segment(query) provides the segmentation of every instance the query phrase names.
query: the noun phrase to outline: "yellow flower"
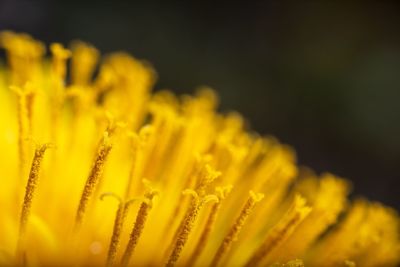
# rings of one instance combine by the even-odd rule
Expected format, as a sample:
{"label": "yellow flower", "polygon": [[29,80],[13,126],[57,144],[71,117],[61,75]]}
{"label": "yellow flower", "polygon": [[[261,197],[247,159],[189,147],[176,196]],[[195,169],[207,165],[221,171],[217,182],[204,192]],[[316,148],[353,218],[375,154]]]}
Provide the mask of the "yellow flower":
{"label": "yellow flower", "polygon": [[399,217],[393,209],[365,200],[348,201],[349,182],[331,174],[316,175],[297,166],[294,150],[271,137],[262,137],[245,129],[243,117],[235,113],[222,115],[216,112],[217,96],[210,88],[201,88],[195,96],[178,97],[167,91],[150,93],[157,76],[151,66],[124,53],[116,53],[103,58],[98,68],[99,54],[95,48],[82,42],[74,42],[70,50],[57,43],[50,46],[51,59],[45,58],[45,46],[27,35],[3,31],[0,36],[1,45],[5,48],[8,65],[0,67],[0,168],[1,172],[0,201],[0,266],[284,266],[396,266],[400,262]]}

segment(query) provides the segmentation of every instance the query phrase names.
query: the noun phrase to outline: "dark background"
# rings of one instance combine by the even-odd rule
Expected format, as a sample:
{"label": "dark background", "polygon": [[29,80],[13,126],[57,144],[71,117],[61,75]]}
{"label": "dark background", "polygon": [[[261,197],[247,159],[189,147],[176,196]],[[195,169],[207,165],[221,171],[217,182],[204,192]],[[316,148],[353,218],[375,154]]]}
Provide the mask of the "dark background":
{"label": "dark background", "polygon": [[291,3],[276,2],[238,3],[220,4],[203,2],[199,3],[190,2],[178,4],[136,3],[132,1],[104,1],[82,2],[66,1],[0,0],[0,28],[27,32],[47,43],[57,41],[67,44],[70,40],[78,38],[93,43],[104,53],[116,50],[125,50],[140,58],[146,59],[153,63],[159,74],[159,80],[155,88],[169,88],[179,93],[192,92],[199,85],[210,85],[221,95],[221,110],[237,110],[247,117],[252,128],[264,134],[272,134],[297,149],[299,162],[313,168],[318,172],[329,171],[352,180],[355,188],[355,195],[364,195],[400,209],[400,103],[400,5],[394,2],[374,1],[353,2],[343,1],[298,1]]}

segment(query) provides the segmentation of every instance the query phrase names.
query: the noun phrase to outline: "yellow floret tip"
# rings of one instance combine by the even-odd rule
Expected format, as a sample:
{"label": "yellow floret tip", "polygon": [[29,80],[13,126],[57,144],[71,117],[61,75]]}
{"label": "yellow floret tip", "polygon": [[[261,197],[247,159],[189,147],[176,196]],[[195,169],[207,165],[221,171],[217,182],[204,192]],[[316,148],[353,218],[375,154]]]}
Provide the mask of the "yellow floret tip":
{"label": "yellow floret tip", "polygon": [[158,75],[149,63],[121,52],[102,57],[97,49],[87,43],[76,41],[69,47],[56,43],[50,45],[48,56],[44,45],[30,36],[9,31],[0,33],[0,44],[5,50],[7,64],[0,69],[0,168],[2,172],[0,191],[0,266],[250,266],[298,267],[305,266],[333,266],[394,267],[400,265],[400,220],[397,212],[381,204],[363,199],[349,200],[350,182],[329,173],[318,175],[298,167],[294,149],[271,137],[263,137],[247,129],[244,117],[235,112],[223,114],[217,112],[219,99],[216,93],[208,87],[202,87],[193,95],[177,96],[167,90],[151,92]]}

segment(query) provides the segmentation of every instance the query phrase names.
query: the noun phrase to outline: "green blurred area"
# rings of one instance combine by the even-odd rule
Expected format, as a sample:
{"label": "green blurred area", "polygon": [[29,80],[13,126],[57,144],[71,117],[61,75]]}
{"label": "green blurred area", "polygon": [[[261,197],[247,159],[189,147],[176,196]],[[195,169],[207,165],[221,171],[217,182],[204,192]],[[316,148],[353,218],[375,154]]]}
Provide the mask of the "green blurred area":
{"label": "green blurred area", "polygon": [[264,134],[272,134],[296,148],[300,163],[311,167],[319,172],[329,171],[352,180],[355,186],[355,192],[400,208],[400,139],[400,15],[400,5],[395,2],[298,1],[293,3],[273,2],[217,4],[210,2],[176,4],[161,2],[137,3],[133,1],[100,1],[80,3],[72,1],[29,1],[3,0],[0,5],[0,27],[28,32],[47,42],[58,41],[65,43],[78,38],[93,43],[104,53],[117,50],[125,50],[140,58],[148,59],[160,74],[156,89],[167,88],[179,93],[191,93],[199,84],[213,87],[221,96],[221,111],[237,110],[245,116],[253,129]]}

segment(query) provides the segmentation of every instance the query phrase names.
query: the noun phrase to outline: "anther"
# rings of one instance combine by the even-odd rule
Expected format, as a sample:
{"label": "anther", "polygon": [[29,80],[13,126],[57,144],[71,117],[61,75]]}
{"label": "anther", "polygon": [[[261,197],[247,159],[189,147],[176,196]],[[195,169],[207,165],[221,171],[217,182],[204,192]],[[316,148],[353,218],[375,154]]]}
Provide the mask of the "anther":
{"label": "anther", "polygon": [[200,256],[204,249],[212,231],[217,217],[217,215],[221,205],[221,201],[226,198],[227,194],[231,191],[232,187],[232,185],[228,185],[230,186],[221,187],[217,187],[215,190],[217,194],[219,200],[212,204],[210,212],[208,215],[207,221],[195,248],[188,262],[187,263],[188,267],[194,265],[196,261]]}
{"label": "anther", "polygon": [[76,215],[75,224],[75,231],[79,229],[83,221],[89,201],[92,196],[95,189],[102,175],[105,163],[111,150],[112,146],[109,141],[109,138],[107,132],[105,132],[102,141],[91,170],[83,190],[78,207]]}
{"label": "anther", "polygon": [[18,246],[17,250],[20,252],[23,251],[22,244],[25,234],[27,224],[31,210],[32,203],[34,195],[37,185],[39,177],[39,173],[41,168],[42,161],[46,150],[52,146],[51,144],[44,144],[36,148],[31,167],[28,180],[26,187],[24,199],[21,212],[20,219]]}
{"label": "anther", "polygon": [[311,210],[311,208],[305,205],[305,199],[300,196],[301,195],[296,195],[292,205],[287,212],[274,228],[271,229],[268,234],[264,241],[253,255],[249,260],[246,265],[246,267],[257,266],[272,250],[276,248],[285,241],[309,213]]}
{"label": "anther", "polygon": [[29,133],[29,120],[27,100],[27,95],[24,90],[19,87],[15,86],[10,86],[10,89],[17,94],[18,98],[17,114],[18,118],[18,142],[19,164],[19,168],[21,180],[24,175],[26,161],[27,153],[24,140],[28,137]]}
{"label": "anther", "polygon": [[197,192],[191,189],[187,189],[183,191],[183,194],[190,195],[192,196],[192,200],[189,208],[181,224],[178,229],[176,236],[174,239],[174,246],[172,250],[171,254],[166,265],[167,266],[174,266],[177,262],[184,247],[188,239],[189,235],[193,228],[196,219],[202,206],[210,202],[218,202],[219,200],[217,196],[213,195],[208,195],[200,197]]}
{"label": "anther", "polygon": [[246,221],[257,202],[259,202],[265,195],[251,191],[249,193],[250,195],[238,217],[221,244],[217,251],[212,261],[211,266],[218,266],[222,259],[227,254],[233,243],[237,238]]}
{"label": "anther", "polygon": [[87,86],[91,81],[93,72],[98,61],[99,57],[99,51],[92,46],[86,43],[79,41],[74,41],[71,46],[72,53],[71,70],[71,75],[72,83],[78,85]]}
{"label": "anther", "polygon": [[[126,248],[121,261],[121,266],[128,266],[131,258],[136,247],[140,237],[145,225],[149,212],[153,205],[153,201],[154,197],[160,193],[158,191],[150,188],[148,192],[145,193],[145,197],[141,204],[132,230],[130,236],[129,241]],[[151,187],[149,183],[147,183],[147,187]],[[146,182],[145,185],[146,187]]]}
{"label": "anther", "polygon": [[116,258],[117,252],[119,245],[120,238],[124,223],[129,207],[137,199],[133,199],[126,202],[122,201],[121,197],[114,193],[110,192],[104,193],[100,196],[101,201],[106,197],[111,197],[117,200],[119,204],[116,214],[114,222],[113,231],[110,243],[106,262],[106,266],[110,267],[113,266]]}
{"label": "anther", "polygon": [[71,52],[67,49],[66,49],[60,44],[58,43],[54,43],[50,45],[50,49],[53,55],[52,64],[53,71],[55,75],[59,80],[63,82],[65,80],[66,72],[66,60],[71,56]]}

